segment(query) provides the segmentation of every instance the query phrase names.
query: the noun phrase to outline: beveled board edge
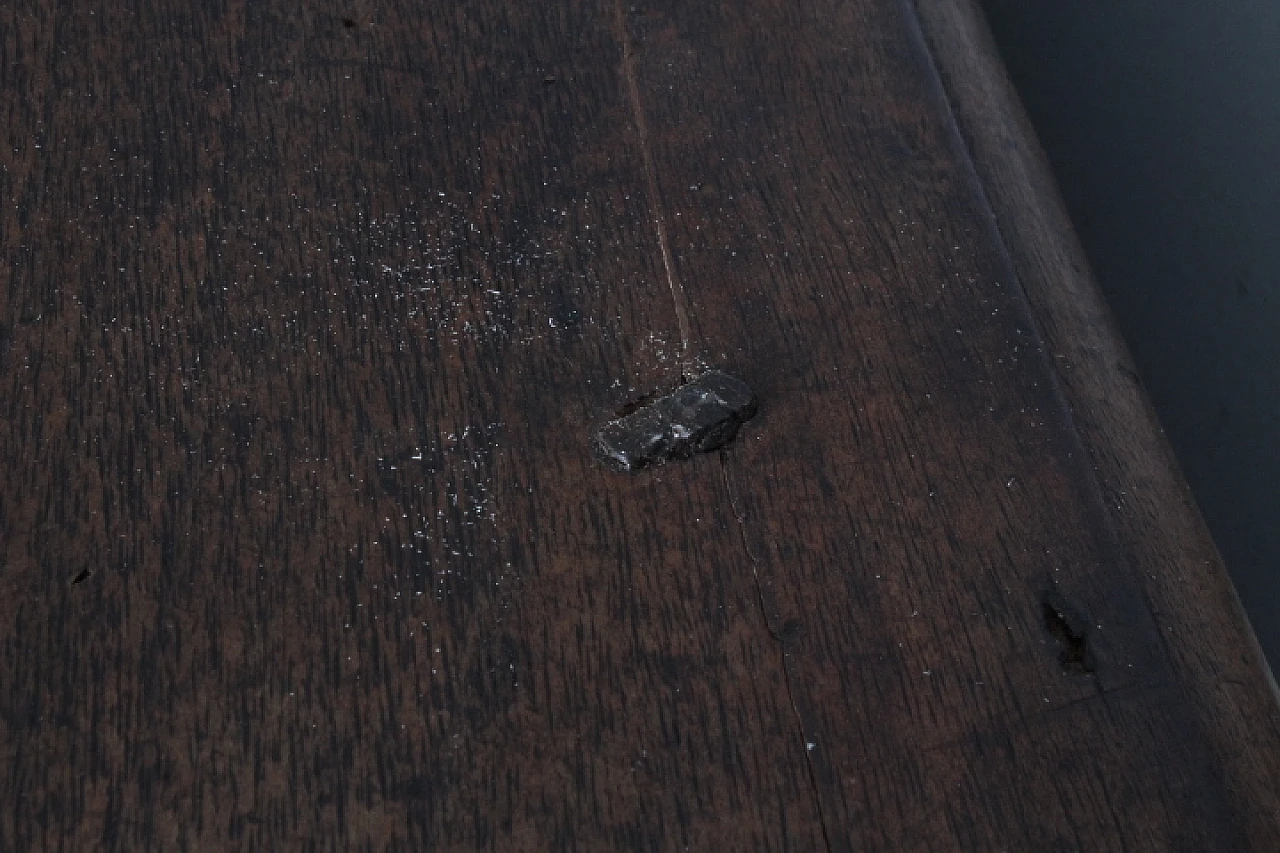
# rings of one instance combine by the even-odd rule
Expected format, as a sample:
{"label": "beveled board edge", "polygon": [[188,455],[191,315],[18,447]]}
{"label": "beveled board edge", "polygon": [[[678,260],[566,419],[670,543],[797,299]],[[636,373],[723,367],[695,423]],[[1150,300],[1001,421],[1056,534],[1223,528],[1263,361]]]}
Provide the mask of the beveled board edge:
{"label": "beveled board edge", "polygon": [[1242,836],[1248,849],[1266,850],[1280,831],[1280,692],[1224,566],[1091,270],[1024,108],[1007,76],[984,17],[975,0],[908,0],[932,57],[959,132],[1050,354],[1116,539],[1145,592],[1180,680],[1214,746]]}

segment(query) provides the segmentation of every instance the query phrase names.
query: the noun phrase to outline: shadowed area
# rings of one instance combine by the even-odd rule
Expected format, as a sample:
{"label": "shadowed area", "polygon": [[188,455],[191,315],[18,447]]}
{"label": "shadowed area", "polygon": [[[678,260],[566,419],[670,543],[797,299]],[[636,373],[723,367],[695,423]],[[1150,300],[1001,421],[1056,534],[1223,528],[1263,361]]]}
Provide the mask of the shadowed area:
{"label": "shadowed area", "polygon": [[1273,667],[1280,661],[1280,239],[1280,15],[1280,6],[1266,0],[1152,2],[1137,0],[1036,3],[982,0],[1001,52],[1058,178],[1059,187],[1162,420]]}

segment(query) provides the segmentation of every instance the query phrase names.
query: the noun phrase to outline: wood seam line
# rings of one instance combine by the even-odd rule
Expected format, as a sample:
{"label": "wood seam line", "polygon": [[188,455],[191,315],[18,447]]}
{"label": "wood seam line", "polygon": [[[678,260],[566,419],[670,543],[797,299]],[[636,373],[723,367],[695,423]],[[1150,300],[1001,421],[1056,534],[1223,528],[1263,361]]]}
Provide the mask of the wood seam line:
{"label": "wood seam line", "polygon": [[[1101,526],[1100,542],[1102,555],[1114,559],[1114,568],[1129,573],[1149,614],[1168,668],[1167,678],[1185,691],[1177,674],[1176,653],[1156,617],[1159,609],[1141,580],[1106,500],[1106,491],[1096,471],[1096,460],[1080,429],[1062,376],[1053,360],[1048,336],[1023,279],[1014,262],[1006,226],[1002,223],[977,165],[971,145],[960,123],[951,91],[945,83],[933,45],[925,33],[916,0],[908,0],[914,32],[926,57],[934,84],[941,93],[950,130],[968,168],[971,182],[977,189],[981,209],[985,214],[1003,260],[1013,278],[1018,297],[1032,327],[1038,349],[1046,364],[1053,398],[1061,409],[1064,424],[1063,433],[1083,479],[1085,497],[1093,503],[1092,514]],[[1106,692],[1095,674],[1093,680],[1098,695],[1106,699]]]}
{"label": "wood seam line", "polygon": [[[977,172],[977,165],[971,145],[964,135],[964,128],[960,126],[955,114],[958,110],[955,97],[947,86],[946,79],[939,72],[942,65],[938,59],[938,54],[933,47],[935,26],[926,26],[925,21],[932,19],[920,12],[920,4],[924,2],[939,2],[939,0],[910,0],[917,28],[922,34],[940,84],[945,94],[948,108],[971,167]],[[1248,641],[1254,653],[1255,663],[1261,666],[1271,696],[1280,703],[1280,686],[1276,681],[1274,672],[1256,637],[1234,584],[1228,584],[1233,607],[1233,614],[1245,629]],[[1102,308],[1110,315],[1104,298],[1092,278],[1087,257],[1083,257],[1083,250],[1073,233],[1066,241],[1070,244],[1062,248],[1063,253],[1079,261],[1090,286],[1091,294],[1096,301],[1102,302]],[[981,12],[968,0],[940,0],[942,5],[955,10],[955,17],[962,19],[972,27],[987,30]],[[1048,172],[1048,165],[1041,156],[1028,165],[1029,172],[1049,186],[1056,187],[1052,174]],[[979,172],[977,179],[1001,237],[1002,243],[1007,252],[1009,239],[987,195],[986,185]],[[1147,400],[1143,399],[1137,403],[1150,422],[1152,431],[1161,436],[1165,434],[1158,424],[1158,419]],[[994,44],[978,59],[984,66],[999,62],[998,58],[986,54],[994,49]],[[1044,214],[1051,224],[1062,222],[1067,215],[1065,211]],[[1032,314],[1039,325],[1039,317],[1029,297],[1026,287],[1019,276],[1019,284],[1032,308]],[[1027,122],[1020,103],[1014,103],[1009,107],[1022,117],[1022,124]],[[1180,484],[1185,497],[1194,502],[1194,496],[1183,480]],[[988,73],[1004,78],[1003,69],[995,69]],[[1119,365],[1121,371],[1139,381],[1125,366]],[[1127,356],[1127,349],[1121,340],[1119,348],[1121,355]],[[1094,455],[1087,442],[1082,442],[1089,451],[1089,459],[1094,462]],[[1203,523],[1198,510],[1194,512],[1202,527]],[[1016,95],[1008,90],[1007,97],[1016,99]],[[1072,228],[1070,222],[1066,219],[1065,228]],[[1005,81],[1003,89],[1012,85]]]}
{"label": "wood seam line", "polygon": [[983,225],[991,231],[1000,259],[1012,278],[1020,306],[1025,313],[1040,354],[1046,362],[1051,398],[1061,411],[1063,437],[1076,461],[1077,475],[1083,478],[1084,496],[1093,505],[1088,508],[1101,527],[1100,543],[1104,555],[1116,560],[1117,568],[1128,572],[1136,585],[1155,627],[1160,647],[1171,670],[1175,668],[1175,652],[1155,617],[1158,610],[1129,556],[1114,520],[1107,506],[1103,486],[1096,473],[1094,455],[1084,441],[1061,376],[1051,357],[1048,338],[1021,276],[1014,265],[1007,237],[977,166],[971,147],[960,126],[950,92],[945,85],[931,45],[925,35],[914,0],[902,0],[912,36],[924,57],[930,82],[936,90],[945,112],[948,128],[967,168],[969,181],[977,193],[980,210],[986,220]]}
{"label": "wood seam line", "polygon": [[694,372],[690,363],[691,329],[687,297],[672,260],[663,208],[659,193],[649,136],[635,71],[634,55],[621,0],[615,0],[615,24],[622,51],[621,65],[642,157],[642,164],[661,256],[667,283],[673,299],[681,342],[679,359],[682,381],[688,380]]}
{"label": "wood seam line", "polygon": [[[1175,626],[1197,633],[1198,641],[1165,644],[1176,683],[1206,739],[1228,794],[1234,821],[1248,849],[1269,849],[1278,818],[1274,785],[1280,766],[1268,753],[1276,743],[1280,688],[1188,486],[1149,399],[1137,386],[1117,386],[1104,398],[1059,377],[1069,401],[1080,401],[1080,415],[1071,412],[1076,431],[1091,463],[1088,473],[1104,497],[1104,478],[1122,484],[1128,471],[1154,478],[1152,488],[1173,504],[1162,518],[1118,514],[1104,504],[1106,515],[1156,621],[1162,644],[1166,638],[1155,603],[1169,601]],[[979,183],[1005,210],[1006,222],[996,219],[1005,250],[1019,249],[1011,258],[1035,318],[1057,329],[1057,350],[1095,371],[1108,369],[1113,357],[1121,371],[1129,356],[1062,201],[1047,160],[1001,62],[986,21],[975,0],[904,0],[912,5],[915,26],[925,35],[935,72],[947,70],[938,80]],[[1008,144],[998,128],[981,121],[977,111],[990,109],[1002,116],[1016,140],[1007,154],[1011,179],[1029,188],[1022,194],[1002,183],[1002,170],[992,158]],[[1124,418],[1146,450],[1118,448],[1114,458],[1105,452],[1116,436],[1116,418]],[[1073,331],[1083,319],[1078,303],[1087,306],[1105,328],[1078,342]],[[1169,587],[1173,579],[1202,585],[1208,599],[1201,603],[1178,602],[1174,596],[1189,594]],[[1228,666],[1260,675],[1264,683],[1226,690]],[[1146,573],[1163,568],[1170,560],[1172,577],[1160,579]],[[1047,245],[1037,245],[1036,231],[1049,235]],[[988,191],[984,174],[993,181]]]}
{"label": "wood seam line", "polygon": [[728,496],[731,511],[738,525],[742,546],[750,564],[761,614],[767,632],[777,646],[789,703],[793,712],[810,782],[813,797],[827,853],[832,853],[833,848],[812,753],[809,749],[803,718],[796,699],[791,670],[787,660],[787,642],[770,615],[759,573],[759,559],[752,550],[746,534],[746,520],[733,485],[729,467],[727,450],[722,450],[719,454],[724,486]]}

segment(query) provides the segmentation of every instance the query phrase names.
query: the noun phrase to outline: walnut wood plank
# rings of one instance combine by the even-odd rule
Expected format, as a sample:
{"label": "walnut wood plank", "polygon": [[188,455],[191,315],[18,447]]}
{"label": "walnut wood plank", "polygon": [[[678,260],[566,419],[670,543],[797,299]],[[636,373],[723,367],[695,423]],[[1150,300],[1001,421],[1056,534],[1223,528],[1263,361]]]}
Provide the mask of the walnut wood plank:
{"label": "walnut wood plank", "polygon": [[412,4],[349,12],[353,23],[286,4],[171,4],[5,12],[6,129],[5,294],[2,669],[0,846],[7,850],[673,849],[718,841],[740,849],[815,849],[821,837],[789,703],[769,638],[759,629],[754,585],[709,529],[736,532],[718,474],[695,480],[679,469],[640,481],[608,475],[591,454],[588,429],[600,415],[679,374],[674,311],[661,267],[611,7],[490,4],[470,9]]}
{"label": "walnut wood plank", "polygon": [[[1061,374],[960,136],[910,6],[886,0],[742,3],[361,4],[323,12],[282,3],[13,4],[0,11],[0,462],[0,850],[607,850],[1262,849],[1258,826],[1225,750],[1245,736],[1216,724],[1175,643],[1162,639],[1152,602],[1089,466],[1098,438],[1072,421]],[[624,475],[597,458],[592,435],[606,421],[709,367],[745,377],[760,398],[760,412],[725,449]]]}

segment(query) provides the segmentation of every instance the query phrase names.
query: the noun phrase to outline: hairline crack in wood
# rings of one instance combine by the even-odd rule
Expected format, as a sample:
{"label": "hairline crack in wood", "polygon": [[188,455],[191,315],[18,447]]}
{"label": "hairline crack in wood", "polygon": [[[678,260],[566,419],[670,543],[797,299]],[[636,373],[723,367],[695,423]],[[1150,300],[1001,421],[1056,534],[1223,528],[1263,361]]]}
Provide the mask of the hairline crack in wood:
{"label": "hairline crack in wood", "polygon": [[637,132],[647,190],[649,196],[658,243],[667,283],[673,299],[681,342],[679,359],[682,381],[690,376],[691,327],[686,294],[672,260],[647,127],[635,71],[634,54],[621,0],[615,0],[615,14],[617,33],[622,49],[622,72]]}
{"label": "hairline crack in wood", "polygon": [[[640,144],[643,170],[652,207],[662,261],[673,301],[681,338],[680,364],[682,382],[692,378],[691,347],[691,331],[686,293],[672,261],[650,144],[634,66],[634,56],[621,0],[615,0],[615,19],[622,50],[622,72],[626,85]],[[826,849],[830,851],[832,847],[813,761],[812,751],[807,744],[802,717],[796,703],[786,659],[786,641],[771,623],[767,612],[759,579],[757,561],[748,546],[744,519],[740,512],[730,480],[727,458],[722,454],[722,468],[725,486],[735,516],[739,524],[744,549],[751,564],[766,630],[779,647],[789,701],[795,715]],[[755,414],[753,397],[751,413]]]}

